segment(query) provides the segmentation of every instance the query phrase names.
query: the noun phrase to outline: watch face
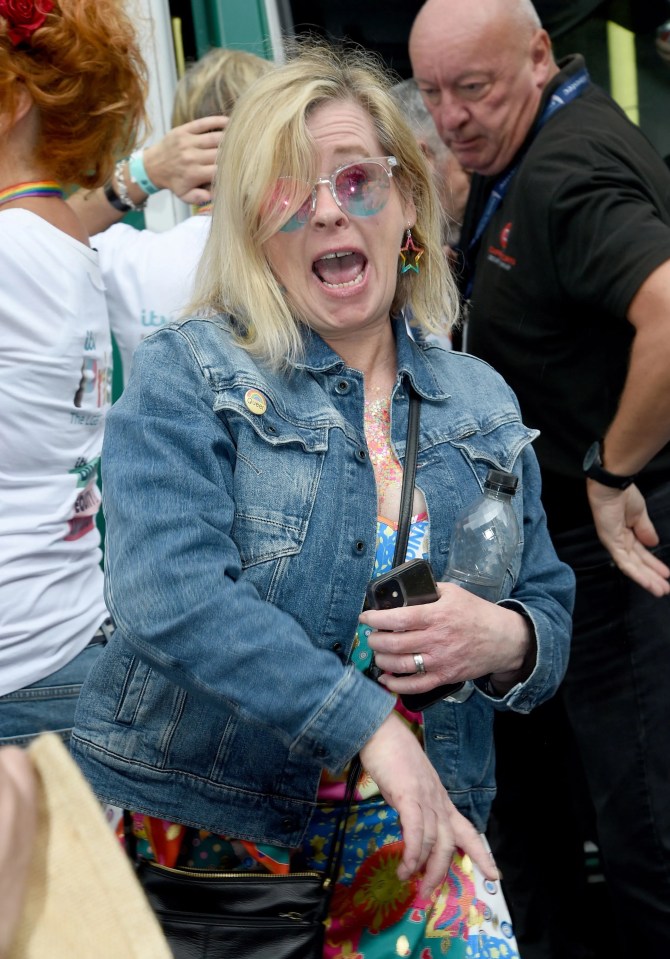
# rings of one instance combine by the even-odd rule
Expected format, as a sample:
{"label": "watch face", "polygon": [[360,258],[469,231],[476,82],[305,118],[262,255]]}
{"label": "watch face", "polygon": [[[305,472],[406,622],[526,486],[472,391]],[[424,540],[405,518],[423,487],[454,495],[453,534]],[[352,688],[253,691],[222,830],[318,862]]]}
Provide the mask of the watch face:
{"label": "watch face", "polygon": [[583,470],[588,471],[594,464],[601,465],[600,449],[600,445],[599,441],[595,441],[588,449],[583,462]]}
{"label": "watch face", "polygon": [[587,477],[593,479],[602,484],[611,488],[623,490],[632,484],[635,480],[635,475],[631,476],[621,476],[610,472],[602,466],[602,447],[600,441],[596,441],[588,450],[585,456],[583,464],[583,471]]}

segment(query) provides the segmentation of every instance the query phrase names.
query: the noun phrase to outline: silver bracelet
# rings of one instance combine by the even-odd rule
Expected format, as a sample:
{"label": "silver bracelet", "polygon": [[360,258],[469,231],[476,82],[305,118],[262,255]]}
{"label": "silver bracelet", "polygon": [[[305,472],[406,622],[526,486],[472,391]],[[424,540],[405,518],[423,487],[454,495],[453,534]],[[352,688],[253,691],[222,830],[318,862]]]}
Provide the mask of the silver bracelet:
{"label": "silver bracelet", "polygon": [[146,205],[148,197],[138,204],[133,201],[128,194],[128,189],[124,178],[123,169],[123,165],[128,162],[128,158],[123,158],[117,162],[114,172],[114,178],[116,182],[118,196],[122,203],[126,205],[131,211],[143,211]]}

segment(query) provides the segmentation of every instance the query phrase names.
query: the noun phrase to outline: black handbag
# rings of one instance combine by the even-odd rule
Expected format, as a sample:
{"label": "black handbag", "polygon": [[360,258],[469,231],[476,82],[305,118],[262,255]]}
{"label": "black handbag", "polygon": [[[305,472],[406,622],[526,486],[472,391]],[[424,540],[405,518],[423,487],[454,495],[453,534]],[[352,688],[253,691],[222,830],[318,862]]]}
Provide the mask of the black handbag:
{"label": "black handbag", "polygon": [[351,764],[345,796],[325,871],[278,875],[254,872],[219,872],[168,867],[136,857],[136,842],[129,813],[124,814],[127,851],[135,866],[136,873],[176,959],[323,959],[324,925],[341,861],[347,821],[354,791],[361,769],[360,759],[356,757]]}

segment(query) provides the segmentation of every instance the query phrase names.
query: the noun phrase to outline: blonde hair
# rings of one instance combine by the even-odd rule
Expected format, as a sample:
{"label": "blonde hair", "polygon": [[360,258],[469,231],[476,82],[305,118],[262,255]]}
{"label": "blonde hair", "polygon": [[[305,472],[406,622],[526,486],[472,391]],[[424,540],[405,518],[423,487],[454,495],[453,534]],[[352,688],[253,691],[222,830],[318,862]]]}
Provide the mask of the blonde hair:
{"label": "blonde hair", "polygon": [[93,187],[101,185],[111,174],[116,157],[132,148],[145,119],[146,69],[139,48],[133,24],[119,0],[57,0],[43,23],[26,41],[14,46],[8,36],[8,22],[0,15],[0,113],[15,114],[17,82],[25,86],[40,114],[40,135],[35,157],[53,176],[66,184]]}
{"label": "blonde hair", "polygon": [[[241,97],[220,147],[211,233],[199,269],[191,311],[199,314],[226,313],[234,315],[240,344],[275,368],[292,364],[302,355],[301,324],[309,321],[293,311],[269,265],[263,247],[286,220],[285,210],[267,203],[280,176],[312,181],[318,176],[315,149],[306,125],[311,113],[326,102],[340,101],[356,103],[369,114],[383,154],[396,156],[399,165],[393,170],[393,180],[405,201],[413,200],[416,210],[415,241],[425,250],[419,271],[399,275],[392,311],[397,312],[410,305],[417,325],[426,332],[446,333],[458,315],[458,296],[441,247],[442,213],[430,170],[414,136],[388,90],[393,81],[373,55],[359,49],[347,50],[312,43],[300,47],[293,58],[261,78]],[[296,195],[289,198],[296,209],[305,197]]]}
{"label": "blonde hair", "polygon": [[189,68],[177,85],[172,114],[172,125],[177,126],[192,120],[220,114],[229,115],[238,98],[256,79],[272,69],[273,63],[246,51],[218,48],[214,48]]}

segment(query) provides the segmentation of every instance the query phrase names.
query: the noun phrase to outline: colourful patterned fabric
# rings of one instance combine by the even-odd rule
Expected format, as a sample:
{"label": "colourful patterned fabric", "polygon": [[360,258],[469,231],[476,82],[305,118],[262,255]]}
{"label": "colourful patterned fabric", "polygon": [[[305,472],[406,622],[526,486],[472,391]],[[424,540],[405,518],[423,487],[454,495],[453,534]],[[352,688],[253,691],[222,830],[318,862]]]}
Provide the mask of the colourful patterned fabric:
{"label": "colourful patterned fabric", "polygon": [[[374,578],[392,569],[396,538],[397,524],[393,524],[383,518],[379,518],[377,524],[376,554],[374,568]],[[428,558],[427,544],[428,538],[428,519],[425,513],[413,518],[410,529],[406,559]],[[359,625],[357,629],[355,641],[351,656],[351,661],[358,669],[365,670],[370,665],[371,654],[367,640],[371,630],[367,627]],[[345,775],[342,781],[346,781]]]}
{"label": "colourful patterned fabric", "polygon": [[[403,851],[401,829],[396,812],[379,797],[361,802],[353,807],[348,821],[341,875],[336,886],[327,927],[324,959],[384,959],[391,956],[409,956],[425,959],[446,955],[453,959],[467,956],[467,938],[472,922],[483,922],[483,907],[476,901],[471,862],[468,858],[457,855],[440,893],[431,900],[421,899],[418,894],[418,880],[402,882],[397,879],[397,870]],[[338,809],[323,806],[313,818],[302,850],[295,857],[295,862],[308,869],[322,869],[326,861]]]}

